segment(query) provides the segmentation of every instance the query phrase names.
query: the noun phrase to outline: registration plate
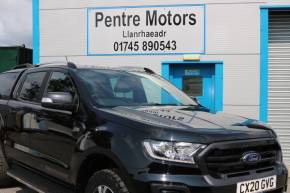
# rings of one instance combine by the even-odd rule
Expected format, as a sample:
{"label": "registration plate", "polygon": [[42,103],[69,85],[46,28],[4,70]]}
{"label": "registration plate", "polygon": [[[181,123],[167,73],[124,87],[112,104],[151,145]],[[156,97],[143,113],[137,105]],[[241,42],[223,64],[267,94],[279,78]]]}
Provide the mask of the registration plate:
{"label": "registration plate", "polygon": [[237,189],[236,193],[257,193],[266,192],[270,190],[276,189],[277,177],[278,176],[271,176],[269,177],[263,178],[247,181],[241,182],[237,184]]}

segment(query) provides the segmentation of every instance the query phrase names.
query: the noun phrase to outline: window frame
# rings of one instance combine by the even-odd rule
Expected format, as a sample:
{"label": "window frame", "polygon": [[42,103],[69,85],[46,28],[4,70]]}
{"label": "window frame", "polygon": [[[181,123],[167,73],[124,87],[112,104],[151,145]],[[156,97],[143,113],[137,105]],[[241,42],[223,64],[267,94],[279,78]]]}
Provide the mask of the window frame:
{"label": "window frame", "polygon": [[47,96],[48,92],[47,92],[50,80],[51,80],[53,73],[57,72],[62,73],[67,75],[71,81],[75,89],[75,95],[77,98],[77,104],[75,104],[79,107],[80,102],[80,98],[78,90],[76,84],[73,80],[73,79],[68,70],[60,69],[51,69],[48,73],[46,81],[46,84],[44,86],[43,93],[42,97],[43,97]]}
{"label": "window frame", "polygon": [[[48,74],[49,74],[47,70],[41,70],[37,71],[33,71],[25,73],[22,77],[17,86],[17,89],[15,89],[14,98],[19,101],[32,104],[41,104],[41,100],[43,96],[44,92],[44,87],[46,83],[48,78]],[[37,73],[41,73],[43,72],[45,73],[43,81],[41,85],[40,94],[40,96],[38,100],[36,101],[26,100],[21,98],[20,96],[25,80],[26,82],[27,76],[30,74]]]}

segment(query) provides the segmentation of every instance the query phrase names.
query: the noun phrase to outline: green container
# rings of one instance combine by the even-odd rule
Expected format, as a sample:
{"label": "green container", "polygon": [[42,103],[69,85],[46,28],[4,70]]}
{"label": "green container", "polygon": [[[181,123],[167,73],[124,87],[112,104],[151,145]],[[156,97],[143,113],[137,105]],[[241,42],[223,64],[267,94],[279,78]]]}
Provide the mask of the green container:
{"label": "green container", "polygon": [[13,69],[16,66],[21,64],[30,63],[31,65],[32,61],[32,49],[28,49],[24,47],[0,47],[0,73],[5,71]]}

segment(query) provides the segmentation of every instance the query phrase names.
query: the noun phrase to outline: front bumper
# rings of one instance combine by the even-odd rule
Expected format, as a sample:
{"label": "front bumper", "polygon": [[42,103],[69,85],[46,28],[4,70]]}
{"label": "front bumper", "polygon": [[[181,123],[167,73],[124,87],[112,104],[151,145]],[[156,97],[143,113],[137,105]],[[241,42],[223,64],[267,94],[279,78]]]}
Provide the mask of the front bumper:
{"label": "front bumper", "polygon": [[251,175],[237,177],[233,177],[225,179],[219,179],[212,177],[208,175],[178,175],[156,174],[140,174],[135,176],[135,193],[236,193],[237,183],[239,182],[262,178],[275,175],[277,176],[277,189],[268,193],[281,193],[286,191],[287,187],[287,183],[288,173],[287,168],[283,165],[275,166],[275,169],[267,172],[259,173],[251,173]]}

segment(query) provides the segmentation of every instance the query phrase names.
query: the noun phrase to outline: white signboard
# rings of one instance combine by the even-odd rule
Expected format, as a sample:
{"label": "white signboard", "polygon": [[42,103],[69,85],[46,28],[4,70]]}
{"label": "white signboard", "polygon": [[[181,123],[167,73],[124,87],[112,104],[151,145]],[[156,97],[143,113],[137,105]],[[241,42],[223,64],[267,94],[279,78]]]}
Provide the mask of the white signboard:
{"label": "white signboard", "polygon": [[201,54],[205,52],[205,5],[166,5],[162,6],[142,6],[120,7],[88,8],[87,13],[87,55],[145,55],[154,54],[158,55],[175,54]]}

